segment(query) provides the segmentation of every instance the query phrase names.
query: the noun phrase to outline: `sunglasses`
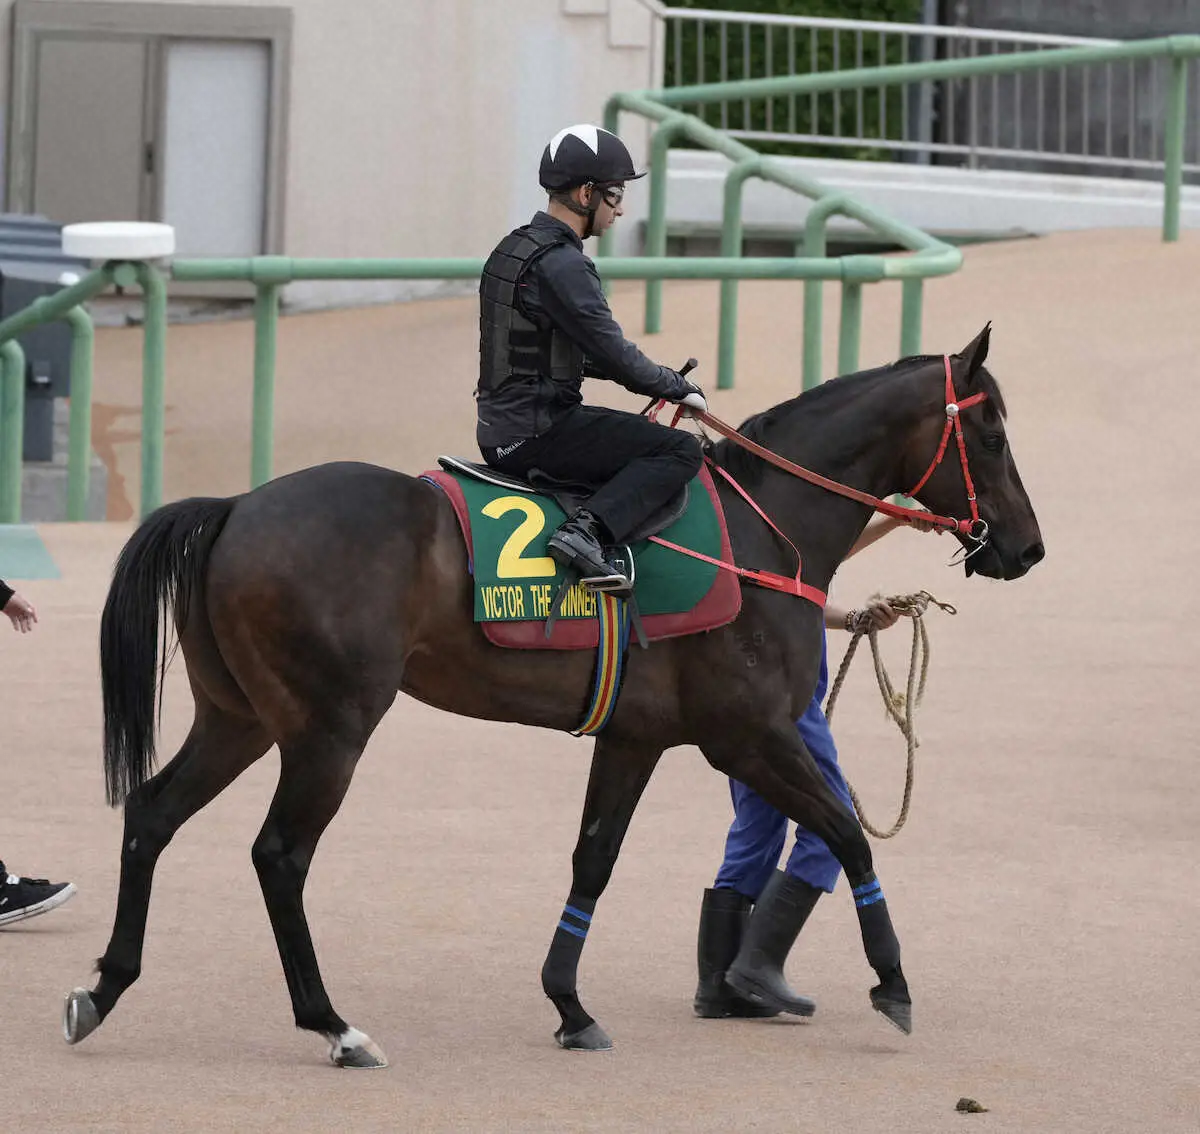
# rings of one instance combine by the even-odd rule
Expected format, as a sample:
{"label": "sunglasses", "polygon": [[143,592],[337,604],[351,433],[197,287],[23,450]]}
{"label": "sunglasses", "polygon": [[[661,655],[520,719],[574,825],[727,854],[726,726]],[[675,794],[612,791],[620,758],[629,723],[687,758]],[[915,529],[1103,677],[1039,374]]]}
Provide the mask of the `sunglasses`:
{"label": "sunglasses", "polygon": [[615,186],[609,186],[598,190],[602,200],[612,208],[618,207],[621,203],[625,194],[625,187],[620,185]]}

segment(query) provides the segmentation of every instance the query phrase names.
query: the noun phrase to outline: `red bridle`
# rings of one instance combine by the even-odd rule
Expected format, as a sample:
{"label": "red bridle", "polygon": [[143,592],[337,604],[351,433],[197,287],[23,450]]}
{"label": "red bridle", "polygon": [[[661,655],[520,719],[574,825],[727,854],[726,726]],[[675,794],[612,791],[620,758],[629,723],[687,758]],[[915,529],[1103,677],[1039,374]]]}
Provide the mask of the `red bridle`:
{"label": "red bridle", "polygon": [[[802,467],[744,437],[735,429],[707,412],[692,413],[694,418],[742,448],[784,471],[819,487],[867,505],[877,511],[907,523],[921,522],[964,535],[976,544],[973,554],[985,545],[989,534],[987,522],[980,518],[976,494],[969,468],[960,412],[988,399],[985,391],[956,401],[950,358],[943,355],[945,370],[946,421],[939,446],[928,469],[908,495],[913,496],[925,485],[944,458],[952,431],[956,439],[971,518],[962,520],[897,505],[830,479]],[[735,567],[685,549],[655,536],[652,541],[726,568],[757,584],[799,595],[823,606],[825,597],[823,593],[801,582],[799,566],[794,578]],[[713,467],[774,530],[780,531],[729,474],[718,466]],[[660,401],[648,411],[652,420],[667,403]],[[686,409],[678,406],[671,424],[676,425]]]}
{"label": "red bridle", "polygon": [[[962,533],[979,542],[987,538],[986,523],[980,519],[976,495],[969,468],[960,412],[988,399],[987,392],[976,393],[960,401],[956,400],[949,356],[943,356],[946,376],[946,420],[940,444],[928,469],[908,495],[913,496],[923,487],[944,458],[952,431],[956,438],[967,494],[970,518],[962,520],[892,504],[882,499],[827,478],[802,467],[742,436],[736,429],[706,412],[694,414],[695,419],[719,433],[735,444],[788,473],[827,490],[867,505],[880,512],[908,523],[923,522],[948,530]],[[684,411],[681,406],[676,411],[672,424],[676,424]],[[652,417],[664,403],[659,403],[651,413]]]}
{"label": "red bridle", "polygon": [[[956,529],[981,543],[987,538],[987,524],[980,519],[976,494],[969,467],[961,419],[961,410],[982,403],[989,396],[983,391],[957,402],[949,356],[943,355],[946,378],[946,420],[941,440],[933,461],[918,483],[907,495],[912,498],[924,486],[944,457],[952,430],[957,443],[970,513],[970,520],[955,521]],[[974,534],[977,528],[982,529],[979,535]]]}

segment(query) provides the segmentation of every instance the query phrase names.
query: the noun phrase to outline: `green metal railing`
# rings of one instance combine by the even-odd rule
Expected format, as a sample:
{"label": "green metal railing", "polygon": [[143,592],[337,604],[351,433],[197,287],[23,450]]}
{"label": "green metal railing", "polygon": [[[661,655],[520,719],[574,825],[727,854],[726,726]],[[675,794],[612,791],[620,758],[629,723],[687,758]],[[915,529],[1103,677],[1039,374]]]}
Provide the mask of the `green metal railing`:
{"label": "green metal railing", "polygon": [[[660,330],[663,279],[704,279],[721,281],[718,387],[732,386],[735,357],[738,279],[804,280],[803,385],[820,381],[824,281],[841,282],[838,371],[857,369],[864,284],[898,279],[902,286],[900,354],[919,352],[924,279],[954,272],[962,262],[959,250],[801,175],[776,159],[764,157],[676,107],[704,102],[872,87],[960,76],[997,74],[1157,56],[1172,59],[1172,78],[1166,110],[1163,240],[1179,238],[1188,59],[1200,54],[1200,36],[1177,36],[1113,46],[1074,48],[687,87],[614,95],[605,108],[605,126],[616,130],[621,112],[637,113],[657,123],[651,149],[650,213],[646,257],[617,259],[607,255],[609,242],[602,240],[598,267],[604,279],[646,279],[646,330]],[[141,287],[146,301],[143,367],[141,515],[162,503],[165,366],[166,296],[163,275],[147,263],[109,262],[78,283],[0,322],[0,523],[19,520],[25,362],[14,336],[37,324],[63,317],[73,333],[68,518],[82,519],[87,495],[92,373],[92,329],[82,304],[112,284]],[[480,259],[341,260],[258,257],[252,259],[175,261],[170,274],[177,280],[240,280],[256,285],[251,487],[272,476],[274,384],[280,289],[293,280],[476,279],[483,265]],[[682,138],[722,153],[733,161],[725,183],[720,257],[666,258],[667,157],[671,141]],[[795,258],[741,258],[743,187],[751,177],[771,181],[812,199]],[[826,257],[826,224],[834,215],[850,217],[908,254]]]}
{"label": "green metal railing", "polygon": [[[620,113],[629,111],[658,123],[651,142],[651,189],[646,244],[649,255],[666,254],[668,150],[680,138],[727,156],[733,163],[725,178],[721,252],[728,257],[740,255],[742,244],[741,201],[744,182],[752,176],[779,184],[813,200],[806,221],[801,255],[827,265],[830,270],[810,276],[805,286],[804,331],[804,388],[820,382],[823,280],[841,278],[842,295],[838,372],[855,367],[861,326],[861,284],[889,278],[903,278],[901,355],[919,350],[924,278],[954,271],[962,261],[958,250],[803,176],[781,161],[763,156],[694,116],[681,114],[677,108],[715,102],[804,95],[976,76],[998,75],[1147,58],[1170,58],[1172,69],[1164,125],[1164,175],[1163,240],[1176,241],[1179,235],[1185,128],[1188,59],[1200,54],[1200,37],[1187,35],[1113,45],[1024,52],[1001,55],[677,87],[655,92],[616,93],[606,104],[604,126],[618,133]],[[835,214],[854,219],[879,236],[910,251],[909,257],[825,257],[827,220]],[[733,385],[737,314],[737,280],[730,277],[721,287],[717,386],[723,389]],[[646,287],[645,330],[653,334],[661,328],[662,283],[652,280]],[[609,250],[612,239],[601,240],[601,255]]]}
{"label": "green metal railing", "polygon": [[[251,473],[252,488],[271,478],[273,456],[273,417],[276,345],[280,289],[289,282],[317,280],[478,279],[484,263],[483,259],[294,259],[283,257],[257,257],[241,259],[175,260],[171,274],[174,279],[191,282],[242,281],[256,285]],[[856,368],[861,316],[861,284],[898,275],[885,258],[868,256],[784,258],[650,256],[600,259],[597,266],[604,280],[637,279],[653,282],[672,279],[735,281],[740,279],[815,280],[830,278],[844,280],[843,330],[839,356],[842,371]],[[919,335],[920,299],[906,305],[910,329],[915,326]],[[952,255],[932,269],[954,270],[960,253],[948,248]],[[854,213],[860,207],[839,196],[835,203]],[[907,353],[916,353],[916,343],[901,336]],[[806,295],[806,310],[814,297]],[[815,357],[819,367],[819,341]]]}
{"label": "green metal railing", "polygon": [[[802,386],[806,390],[819,383],[822,375],[823,281],[833,280],[842,282],[842,302],[839,329],[839,373],[856,368],[861,336],[861,285],[893,278],[906,281],[900,340],[901,355],[919,351],[922,310],[922,282],[925,278],[952,273],[961,266],[962,253],[956,248],[841,193],[834,192],[778,160],[765,157],[694,116],[673,111],[656,100],[662,96],[624,93],[612,96],[605,108],[605,127],[616,132],[621,111],[634,112],[659,123],[651,142],[649,215],[645,250],[652,256],[665,256],[667,215],[666,201],[668,156],[670,145],[681,137],[723,154],[734,162],[725,179],[721,250],[724,257],[740,257],[742,246],[742,194],[746,180],[756,176],[815,200],[807,218],[801,255],[791,262],[810,265],[805,271]],[[883,238],[910,251],[908,256],[855,255],[827,258],[825,228],[830,217],[839,214],[858,221]],[[737,317],[737,277],[724,278],[720,293],[717,388],[726,389],[734,385]],[[646,286],[645,331],[653,334],[661,330],[662,282],[652,279]],[[601,256],[610,246],[602,239]]]}
{"label": "green metal railing", "polygon": [[78,282],[53,295],[41,297],[0,324],[0,524],[20,521],[20,509],[25,388],[25,357],[15,337],[30,328],[60,319],[68,323],[72,335],[66,519],[76,521],[85,519],[89,488],[94,351],[94,329],[83,304],[113,286],[142,288],[145,304],[143,369],[141,515],[146,514],[161,503],[165,414],[164,387],[166,312],[166,286],[162,274],[150,263],[110,261]]}

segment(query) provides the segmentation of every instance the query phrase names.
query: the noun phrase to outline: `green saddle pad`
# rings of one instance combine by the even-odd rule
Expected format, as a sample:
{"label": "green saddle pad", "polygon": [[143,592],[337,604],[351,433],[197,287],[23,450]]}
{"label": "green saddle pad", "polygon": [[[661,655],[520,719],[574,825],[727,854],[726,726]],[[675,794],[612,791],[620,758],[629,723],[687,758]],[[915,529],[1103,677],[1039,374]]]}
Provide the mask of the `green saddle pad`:
{"label": "green saddle pad", "polygon": [[[473,553],[474,621],[514,621],[546,619],[563,578],[563,571],[546,553],[548,538],[567,516],[552,498],[541,495],[525,495],[457,473],[450,473],[461,487],[469,514]],[[632,546],[635,563],[634,596],[642,615],[683,613],[695,607],[712,588],[719,568],[646,540]],[[719,559],[723,534],[720,519],[706,486],[697,479],[690,484],[688,509],[677,521],[659,533],[666,540]],[[568,591],[560,618],[595,618],[596,595],[577,586]]]}

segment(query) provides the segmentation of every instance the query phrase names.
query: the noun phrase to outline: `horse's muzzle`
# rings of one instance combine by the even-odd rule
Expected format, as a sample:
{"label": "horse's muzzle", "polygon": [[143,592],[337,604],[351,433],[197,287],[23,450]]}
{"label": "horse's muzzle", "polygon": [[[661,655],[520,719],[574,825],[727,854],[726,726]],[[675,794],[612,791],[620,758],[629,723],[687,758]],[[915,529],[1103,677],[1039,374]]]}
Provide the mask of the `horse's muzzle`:
{"label": "horse's muzzle", "polygon": [[1037,540],[1029,544],[1016,556],[1005,554],[992,542],[967,559],[965,563],[965,572],[968,577],[973,574],[996,579],[1010,581],[1020,578],[1045,557],[1045,549],[1041,541]]}

